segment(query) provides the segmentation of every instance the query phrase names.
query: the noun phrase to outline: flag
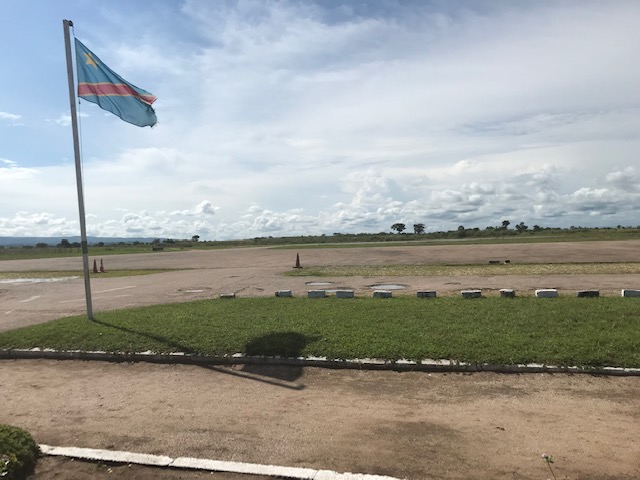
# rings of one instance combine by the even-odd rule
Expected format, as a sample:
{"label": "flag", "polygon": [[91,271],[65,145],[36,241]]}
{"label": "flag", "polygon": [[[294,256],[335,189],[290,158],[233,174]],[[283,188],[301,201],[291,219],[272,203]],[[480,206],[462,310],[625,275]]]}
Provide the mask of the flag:
{"label": "flag", "polygon": [[142,127],[155,125],[157,121],[155,112],[151,106],[156,99],[154,95],[129,83],[106,66],[99,58],[77,39],[75,39],[76,63],[78,82],[78,96],[90,102],[96,103],[103,109],[112,113],[129,123]]}

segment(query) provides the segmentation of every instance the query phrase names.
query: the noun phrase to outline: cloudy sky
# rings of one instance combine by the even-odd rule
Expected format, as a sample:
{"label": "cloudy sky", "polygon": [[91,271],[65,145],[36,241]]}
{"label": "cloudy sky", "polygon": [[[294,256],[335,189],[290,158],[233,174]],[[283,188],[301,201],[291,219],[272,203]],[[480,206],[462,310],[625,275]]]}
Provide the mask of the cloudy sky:
{"label": "cloudy sky", "polygon": [[143,129],[124,122],[91,103],[79,102],[88,235],[220,239],[306,234],[390,231],[392,223],[425,223],[428,231],[500,225],[503,219],[546,227],[640,225],[640,1],[515,1],[289,0],[277,1],[137,0],[1,0],[0,13],[0,236],[79,235],[79,227],[62,19],[73,20],[75,36],[125,79],[156,95],[157,127]]}

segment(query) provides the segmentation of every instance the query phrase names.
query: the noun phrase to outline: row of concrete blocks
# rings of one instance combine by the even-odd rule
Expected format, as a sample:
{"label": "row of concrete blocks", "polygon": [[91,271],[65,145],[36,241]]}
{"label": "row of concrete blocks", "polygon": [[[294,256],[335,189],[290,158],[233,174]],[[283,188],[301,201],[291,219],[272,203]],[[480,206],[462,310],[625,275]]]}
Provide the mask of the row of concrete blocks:
{"label": "row of concrete blocks", "polygon": [[[534,295],[538,298],[558,298],[558,289],[536,289]],[[599,297],[599,290],[578,290],[576,296],[580,298],[590,298]],[[464,298],[482,298],[482,290],[462,290],[460,295]],[[353,290],[336,290],[334,295],[338,298],[354,298],[355,294]],[[630,289],[621,289],[621,297],[640,297],[640,290]],[[308,298],[324,298],[328,296],[326,290],[310,290],[308,293]],[[392,298],[392,291],[386,290],[375,290],[373,293],[373,298]],[[437,296],[436,291],[430,290],[418,291],[416,295],[419,298],[434,298]],[[515,289],[500,289],[500,297],[511,298],[516,296]],[[278,290],[275,295],[277,297],[293,297],[292,290]],[[219,298],[235,298],[235,293],[221,294]]]}
{"label": "row of concrete blocks", "polygon": [[[534,295],[538,298],[556,298],[559,296],[558,289],[536,289]],[[599,290],[580,290],[575,293],[578,298],[594,298],[600,296]],[[462,290],[461,295],[465,298],[480,298],[482,294],[481,290]],[[640,297],[640,290],[630,289],[621,289],[621,297]],[[500,289],[500,297],[510,297],[512,298],[516,296],[514,289]]]}

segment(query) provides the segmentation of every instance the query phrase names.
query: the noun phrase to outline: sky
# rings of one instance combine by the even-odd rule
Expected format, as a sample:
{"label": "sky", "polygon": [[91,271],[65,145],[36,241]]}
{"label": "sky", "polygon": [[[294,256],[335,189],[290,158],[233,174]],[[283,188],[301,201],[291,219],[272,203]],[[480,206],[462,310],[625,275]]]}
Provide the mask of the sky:
{"label": "sky", "polygon": [[198,236],[203,240],[390,231],[393,223],[424,224],[427,232],[502,225],[502,221],[547,227],[640,225],[640,2],[635,0],[441,1],[240,0],[236,1],[178,0],[0,0],[0,187],[0,236],[79,236],[80,228],[62,19],[73,20],[73,34],[124,79],[156,95],[157,126],[138,128],[86,101],[79,102],[85,208],[88,236],[174,238]]}

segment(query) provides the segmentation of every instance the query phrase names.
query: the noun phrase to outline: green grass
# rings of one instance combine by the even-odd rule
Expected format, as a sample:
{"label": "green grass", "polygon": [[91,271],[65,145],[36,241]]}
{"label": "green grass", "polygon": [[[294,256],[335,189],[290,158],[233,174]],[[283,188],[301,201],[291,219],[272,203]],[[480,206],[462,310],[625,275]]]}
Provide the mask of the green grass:
{"label": "green grass", "polygon": [[572,298],[547,299],[525,298],[506,299],[495,297],[472,300],[456,298],[418,299],[410,296],[385,300],[368,298],[338,299],[332,297],[323,300],[259,298],[243,298],[232,300],[209,300],[98,313],[94,323],[83,317],[71,317],[43,324],[0,333],[0,348],[46,348],[136,352],[149,350],[160,353],[183,352],[207,355],[222,355],[240,352],[253,355],[315,355],[341,359],[371,357],[386,359],[405,359],[441,358],[477,363],[517,364],[531,362],[560,365],[640,367],[640,304],[633,299],[610,297],[592,299]]}
{"label": "green grass", "polygon": [[[66,257],[81,257],[82,253],[81,248],[62,248],[58,247],[36,248],[23,248],[13,247],[4,249],[0,248],[0,260],[12,260],[35,259]],[[161,255],[167,252],[174,252],[192,249],[188,247],[174,247],[164,246],[164,251],[160,252],[153,252],[150,245],[129,245],[110,245],[102,247],[94,246],[89,246],[88,252],[91,257],[98,257],[114,255],[146,253],[153,255]]]}
{"label": "green grass", "polygon": [[314,266],[284,272],[285,276],[344,277],[353,276],[443,276],[498,275],[539,275],[562,274],[566,275],[579,274],[640,274],[640,263],[630,262],[620,262],[618,263],[587,263],[543,264],[480,264],[458,265],[344,265]]}

